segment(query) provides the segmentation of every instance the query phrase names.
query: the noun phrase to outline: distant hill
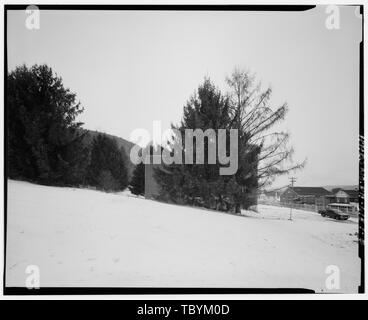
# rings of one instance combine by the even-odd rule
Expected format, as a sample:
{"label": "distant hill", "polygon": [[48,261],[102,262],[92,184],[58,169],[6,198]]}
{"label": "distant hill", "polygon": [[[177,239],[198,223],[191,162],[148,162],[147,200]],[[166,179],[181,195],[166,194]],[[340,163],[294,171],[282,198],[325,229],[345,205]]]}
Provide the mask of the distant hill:
{"label": "distant hill", "polygon": [[94,137],[95,137],[99,134],[104,134],[110,138],[114,139],[117,143],[119,147],[119,148],[123,147],[128,158],[127,165],[129,179],[131,178],[135,165],[131,162],[129,157],[131,148],[135,145],[135,144],[131,142],[120,137],[119,137],[109,134],[101,132],[90,130],[87,129],[88,132],[85,137],[85,141],[87,144],[91,144]]}
{"label": "distant hill", "polygon": [[327,186],[322,186],[326,189],[330,191],[333,189],[340,188],[346,190],[354,190],[359,188],[359,186],[357,185],[329,185]]}

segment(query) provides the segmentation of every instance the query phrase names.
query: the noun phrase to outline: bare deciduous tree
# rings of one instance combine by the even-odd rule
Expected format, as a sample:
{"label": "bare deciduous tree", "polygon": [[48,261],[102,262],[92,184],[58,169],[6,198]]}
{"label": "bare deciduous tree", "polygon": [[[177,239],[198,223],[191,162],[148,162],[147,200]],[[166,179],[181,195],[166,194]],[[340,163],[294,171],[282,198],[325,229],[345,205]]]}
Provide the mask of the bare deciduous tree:
{"label": "bare deciduous tree", "polygon": [[[272,183],[277,176],[284,175],[304,167],[306,162],[305,160],[301,163],[293,163],[292,158],[294,151],[289,145],[289,134],[286,132],[273,130],[275,125],[285,119],[288,108],[287,103],[283,103],[281,106],[274,108],[270,105],[270,101],[272,90],[269,86],[266,90],[261,90],[261,83],[257,82],[254,75],[247,71],[235,68],[231,76],[226,79],[228,84],[231,89],[232,109],[232,127],[239,129],[239,157],[246,157],[247,154],[252,153],[257,149],[258,155],[258,160],[253,164],[257,166],[258,189]],[[256,169],[248,166],[249,175]]]}

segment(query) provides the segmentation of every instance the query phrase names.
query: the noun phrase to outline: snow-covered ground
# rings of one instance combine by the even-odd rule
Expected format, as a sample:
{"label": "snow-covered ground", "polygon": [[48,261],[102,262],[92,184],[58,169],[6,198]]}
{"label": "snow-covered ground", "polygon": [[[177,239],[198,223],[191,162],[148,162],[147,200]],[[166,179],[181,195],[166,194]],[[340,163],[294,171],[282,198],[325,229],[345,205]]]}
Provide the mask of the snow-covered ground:
{"label": "snow-covered ground", "polygon": [[267,206],[258,206],[259,213],[244,210],[243,217],[201,209],[172,205],[130,196],[128,192],[120,194],[111,194],[90,190],[41,186],[23,182],[8,181],[8,204],[6,286],[25,286],[26,272],[27,265],[37,265],[40,270],[40,287],[77,287],[81,286],[98,287],[240,287],[248,288],[255,287],[279,288],[286,287],[310,288],[320,292],[332,292],[326,288],[326,267],[333,264],[340,269],[340,289],[333,292],[356,292],[360,281],[360,264],[357,240],[358,220],[338,221],[320,217],[317,213],[293,210],[293,221],[289,221],[289,209]]}

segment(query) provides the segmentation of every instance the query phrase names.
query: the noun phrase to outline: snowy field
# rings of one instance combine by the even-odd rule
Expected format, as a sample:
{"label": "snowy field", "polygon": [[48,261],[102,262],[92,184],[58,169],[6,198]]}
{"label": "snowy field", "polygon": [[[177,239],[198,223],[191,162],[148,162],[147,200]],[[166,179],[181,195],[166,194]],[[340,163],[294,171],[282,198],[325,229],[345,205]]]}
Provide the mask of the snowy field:
{"label": "snowy field", "polygon": [[294,221],[288,221],[289,209],[267,206],[258,206],[259,213],[244,211],[242,217],[206,210],[165,204],[132,196],[128,193],[111,194],[90,190],[41,186],[23,182],[8,181],[8,202],[6,286],[25,287],[27,265],[39,265],[41,287],[99,287],[242,287],[246,288],[257,287],[277,288],[294,287],[313,289],[319,292],[331,292],[325,285],[327,265],[336,265],[340,271],[340,289],[332,292],[356,293],[360,282],[360,264],[357,239],[358,224],[356,219],[341,222],[322,217],[314,212],[294,210]]}

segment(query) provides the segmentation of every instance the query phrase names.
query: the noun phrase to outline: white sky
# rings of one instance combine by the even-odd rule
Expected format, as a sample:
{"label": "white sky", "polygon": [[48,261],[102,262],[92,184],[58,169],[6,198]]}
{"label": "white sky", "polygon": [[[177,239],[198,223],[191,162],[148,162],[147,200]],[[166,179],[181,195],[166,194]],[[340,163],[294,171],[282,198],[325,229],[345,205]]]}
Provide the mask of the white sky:
{"label": "white sky", "polygon": [[[282,127],[291,133],[291,144],[295,150],[295,160],[308,159],[307,168],[294,174],[298,179],[296,185],[314,186],[338,184],[358,184],[359,60],[359,44],[361,37],[361,20],[355,15],[355,7],[340,7],[340,30],[328,30],[325,26],[326,17],[325,5],[306,12],[233,12],[97,11],[41,11],[40,30],[28,30],[25,26],[26,15],[24,11],[8,11],[8,63],[10,71],[20,64],[46,63],[63,78],[65,85],[75,92],[86,109],[81,118],[86,128],[102,131],[128,139],[132,131],[137,128],[145,128],[152,132],[152,120],[161,120],[164,128],[168,128],[171,122],[177,123],[181,118],[183,105],[205,77],[209,76],[221,89],[227,90],[224,79],[235,66],[242,66],[256,73],[264,85],[271,85],[273,89],[273,103],[276,107],[287,100],[290,110]],[[283,186],[289,180],[285,177],[275,181],[275,186]]]}

